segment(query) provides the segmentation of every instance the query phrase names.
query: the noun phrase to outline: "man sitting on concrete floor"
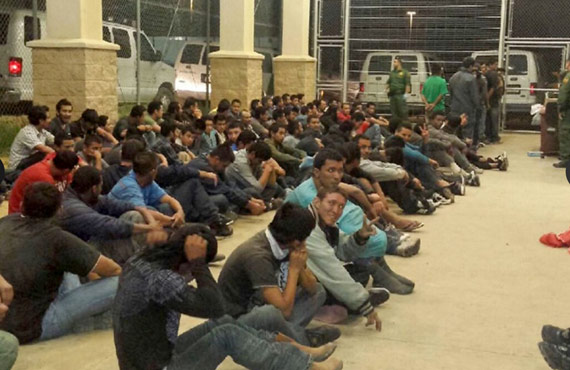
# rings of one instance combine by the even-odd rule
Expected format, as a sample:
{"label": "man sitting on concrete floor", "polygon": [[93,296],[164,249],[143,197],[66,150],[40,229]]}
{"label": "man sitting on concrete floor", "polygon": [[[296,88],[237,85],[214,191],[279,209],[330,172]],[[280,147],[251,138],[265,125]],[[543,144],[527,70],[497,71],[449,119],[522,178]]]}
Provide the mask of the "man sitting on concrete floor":
{"label": "man sitting on concrete floor", "polygon": [[[368,221],[364,215],[362,229],[352,235],[348,235],[339,230],[336,224],[342,213],[347,201],[346,194],[338,188],[321,189],[309,207],[316,221],[316,227],[307,239],[306,244],[308,255],[307,265],[327,291],[329,295],[329,305],[322,308],[318,316],[331,319],[331,323],[335,323],[347,315],[335,313],[333,305],[339,304],[358,314],[367,318],[367,326],[374,323],[376,330],[381,331],[381,322],[374,308],[389,299],[389,292],[382,288],[365,289],[368,278],[368,273],[358,274],[353,263],[366,248],[366,243],[370,237],[376,233],[373,223]],[[354,278],[365,277],[365,281],[356,282]]]}
{"label": "man sitting on concrete floor", "polygon": [[58,101],[56,105],[56,117],[52,119],[48,129],[52,135],[56,136],[59,134],[71,134],[70,129],[70,125],[72,116],[73,108],[72,103],[68,100],[64,98]]}
{"label": "man sitting on concrete floor", "polygon": [[[360,151],[359,153],[348,151],[349,157],[346,161],[345,166],[346,171],[352,176],[358,178],[367,177],[370,184],[374,189],[376,182],[381,188],[382,192],[394,200],[403,211],[408,214],[432,214],[435,210],[435,206],[431,204],[423,195],[414,193],[413,187],[421,184],[418,180],[411,175],[400,165],[395,163],[376,160],[371,160],[372,149],[371,145],[371,141],[368,137],[361,135],[357,135],[353,140],[357,144]],[[403,153],[401,148],[393,148],[386,151],[394,157],[398,154],[403,160]],[[376,151],[376,156],[380,153]],[[362,156],[360,159],[358,155]]]}
{"label": "man sitting on concrete floor", "polygon": [[12,189],[9,201],[9,214],[20,212],[21,204],[26,187],[37,182],[46,182],[55,185],[60,192],[64,191],[70,183],[72,178],[71,173],[74,168],[78,165],[78,157],[74,152],[68,151],[56,153],[53,159],[46,159],[24,170],[14,185]]}
{"label": "man sitting on concrete floor", "polygon": [[[207,265],[216,255],[217,243],[214,237],[205,227],[187,225],[176,231],[165,246],[148,250],[128,261],[122,274],[114,308],[114,338],[120,369],[210,369],[215,369],[229,355],[237,363],[251,369],[286,369],[336,370],[342,368],[342,362],[330,357],[336,346],[332,343],[315,349],[303,346],[282,334],[253,329],[224,314],[224,299]],[[211,319],[178,336],[181,313]],[[187,283],[196,278],[197,289]]]}
{"label": "man sitting on concrete floor", "polygon": [[227,304],[228,313],[240,322],[258,329],[281,332],[302,344],[317,347],[334,340],[340,336],[340,330],[330,327],[322,327],[314,329],[304,329],[325,301],[326,293],[310,270],[306,267],[307,253],[304,243],[315,226],[315,220],[308,210],[290,203],[284,205],[277,211],[273,220],[267,229],[258,233],[234,250],[223,267],[219,279],[219,284]]}
{"label": "man sitting on concrete floor", "polygon": [[[21,171],[34,164],[42,160],[46,154],[54,152],[54,149],[50,146],[53,145],[54,137],[47,129],[49,125],[48,115],[48,111],[47,107],[39,106],[33,106],[28,113],[28,125],[24,126],[18,133],[13,141],[10,149],[9,164],[8,171]],[[15,181],[17,175],[13,177]]]}
{"label": "man sitting on concrete floor", "polygon": [[276,160],[279,165],[286,171],[287,177],[291,178],[292,183],[296,183],[299,172],[299,166],[304,158],[306,157],[306,153],[298,149],[288,147],[283,145],[283,141],[286,133],[286,125],[279,123],[275,123],[269,128],[270,137],[264,141],[270,146],[272,154],[272,158]]}
{"label": "man sitting on concrete floor", "polygon": [[252,215],[259,215],[266,211],[266,206],[263,200],[254,197],[246,193],[230,182],[225,179],[225,170],[235,159],[235,157],[229,143],[220,145],[207,155],[201,155],[189,163],[189,166],[198,170],[213,173],[217,175],[220,181],[215,182],[202,180],[203,187],[210,196],[210,198],[222,212],[226,212],[233,207],[251,212]]}
{"label": "man sitting on concrete floor", "polygon": [[[238,151],[235,156],[235,160],[226,170],[226,175],[229,179],[234,181],[238,187],[259,199],[263,199],[267,203],[271,203],[276,199],[283,199],[285,196],[285,191],[277,182],[278,176],[284,176],[285,172],[271,156],[271,150],[266,142],[252,142],[244,146],[246,147]],[[238,144],[242,143],[241,138],[247,135],[253,135],[251,132],[247,132],[238,139]],[[275,205],[279,205],[283,202],[275,201]],[[279,207],[270,206],[275,209]]]}
{"label": "man sitting on concrete floor", "polygon": [[[314,157],[313,176],[300,184],[285,200],[307,208],[317,195],[321,188],[339,187],[344,173],[342,155],[337,151],[326,147]],[[384,257],[387,246],[387,240],[386,233],[377,229],[375,234],[369,238],[365,251],[359,256],[358,263],[367,266],[369,273],[373,278],[373,286],[387,288],[392,294],[410,294],[413,290],[413,283],[405,284],[399,281],[385,262]],[[339,228],[347,234],[352,234],[361,228],[364,211],[352,202],[348,201],[338,222]]]}
{"label": "man sitting on concrete floor", "polygon": [[109,194],[109,198],[129,202],[136,206],[143,207],[151,207],[167,215],[173,215],[172,220],[169,226],[174,227],[180,227],[185,221],[185,215],[182,207],[178,201],[169,195],[154,181],[157,173],[158,161],[156,154],[149,152],[141,152],[135,155],[133,162],[133,170],[126,176],[121,179],[112,189]]}
{"label": "man sitting on concrete floor", "polygon": [[58,217],[62,228],[94,246],[109,258],[122,265],[135,253],[149,246],[166,241],[168,235],[161,225],[171,223],[171,218],[143,207],[116,200],[100,195],[102,182],[100,173],[93,167],[87,166],[79,169],[74,175],[72,184],[63,195],[62,211]]}
{"label": "man sitting on concrete floor", "polygon": [[[215,174],[196,170],[187,166],[168,166],[160,165],[157,170],[156,182],[159,186],[164,187],[170,195],[181,203],[187,222],[200,222],[209,225],[217,236],[229,236],[234,232],[228,225],[233,223],[218,212],[220,211],[209,198],[202,185],[199,178],[209,178],[213,181],[218,181]],[[102,193],[107,195],[117,183],[132,170],[134,159],[138,153],[145,151],[145,145],[143,139],[129,139],[121,147],[121,164],[112,165],[103,172],[103,184]]]}
{"label": "man sitting on concrete floor", "polygon": [[92,166],[98,170],[98,171],[102,171],[109,166],[106,161],[102,157],[102,153],[101,153],[103,141],[98,135],[87,135],[83,142],[83,146],[82,150],[77,153],[78,157],[90,166]]}
{"label": "man sitting on concrete floor", "polygon": [[[6,370],[10,370],[17,359],[19,343],[17,338],[10,333],[0,330],[0,369]],[[0,274],[0,324],[4,319],[9,311],[9,307],[13,299],[13,288]]]}
{"label": "man sitting on concrete floor", "polygon": [[[15,294],[6,318],[0,325],[0,329],[10,332],[18,338],[21,344],[27,343],[38,339],[45,340],[62,336],[71,332],[75,325],[83,323],[88,318],[108,311],[112,306],[118,283],[118,277],[122,269],[118,265],[75,236],[63,230],[51,220],[59,210],[61,203],[61,193],[54,185],[42,182],[29,185],[25,190],[21,214],[8,215],[0,220],[0,273],[13,285]],[[94,281],[81,285],[77,275],[87,276]],[[99,279],[99,277],[115,277],[106,279]]]}

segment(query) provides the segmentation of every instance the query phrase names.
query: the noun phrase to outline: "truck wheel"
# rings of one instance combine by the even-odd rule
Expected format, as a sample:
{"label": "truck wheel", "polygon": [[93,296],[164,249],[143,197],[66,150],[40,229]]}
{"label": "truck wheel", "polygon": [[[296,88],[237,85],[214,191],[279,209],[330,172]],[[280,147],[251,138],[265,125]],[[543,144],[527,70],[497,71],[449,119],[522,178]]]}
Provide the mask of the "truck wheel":
{"label": "truck wheel", "polygon": [[167,87],[162,86],[159,89],[156,96],[155,95],[155,100],[161,102],[165,110],[171,102],[176,101],[176,97],[173,91]]}

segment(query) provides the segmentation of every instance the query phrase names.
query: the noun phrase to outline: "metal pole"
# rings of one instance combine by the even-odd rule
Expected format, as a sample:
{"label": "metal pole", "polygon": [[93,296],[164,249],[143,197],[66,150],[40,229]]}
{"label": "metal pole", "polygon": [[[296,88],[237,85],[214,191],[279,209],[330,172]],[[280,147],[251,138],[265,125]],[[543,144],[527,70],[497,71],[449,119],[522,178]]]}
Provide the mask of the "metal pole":
{"label": "metal pole", "polygon": [[37,40],[39,37],[38,32],[39,24],[39,20],[37,15],[38,11],[38,9],[37,0],[33,0],[32,3],[33,23],[33,40]]}
{"label": "metal pole", "polygon": [[206,29],[206,51],[207,55],[206,76],[206,110],[208,114],[210,110],[210,76],[211,72],[210,65],[210,58],[209,58],[211,38],[210,31],[211,33],[211,9],[210,0],[206,0],[207,4]]}
{"label": "metal pole", "polygon": [[136,3],[136,46],[137,50],[136,55],[136,101],[137,105],[140,104],[140,94],[141,82],[140,69],[141,47],[141,0],[137,0]]}
{"label": "metal pole", "polygon": [[508,12],[508,0],[502,0],[501,7],[501,14],[500,33],[499,37],[498,56],[499,67],[504,67],[504,58],[505,40],[507,24]]}
{"label": "metal pole", "polygon": [[349,54],[349,49],[350,45],[349,41],[350,35],[350,6],[351,0],[345,0],[344,21],[344,42],[343,65],[343,70],[342,83],[343,81],[342,90],[342,102],[347,102],[348,88]]}
{"label": "metal pole", "polygon": [[319,31],[319,10],[320,0],[314,0],[313,7],[313,57],[317,60],[317,64],[315,70],[315,80],[317,87],[315,90],[316,95],[314,98],[318,98],[319,91],[318,87],[319,77],[318,43]]}

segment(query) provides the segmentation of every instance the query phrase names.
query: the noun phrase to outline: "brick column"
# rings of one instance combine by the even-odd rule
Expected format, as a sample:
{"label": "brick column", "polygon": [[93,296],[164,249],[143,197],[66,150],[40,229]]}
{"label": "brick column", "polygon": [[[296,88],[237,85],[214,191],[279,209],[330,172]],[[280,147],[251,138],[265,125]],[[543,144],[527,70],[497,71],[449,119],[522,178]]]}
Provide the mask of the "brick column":
{"label": "brick column", "polygon": [[216,107],[220,100],[225,98],[230,100],[237,98],[241,100],[243,106],[249,106],[249,102],[253,99],[260,99],[262,94],[262,64],[264,56],[253,51],[254,21],[254,0],[220,0],[220,51],[210,54],[212,90],[211,99],[212,107]]}
{"label": "brick column", "polygon": [[275,93],[277,95],[288,93],[292,94],[301,93],[311,99],[316,96],[316,59],[308,55],[310,11],[310,0],[283,0],[282,54],[282,55],[274,59]]}
{"label": "brick column", "polygon": [[54,115],[56,102],[63,97],[71,101],[74,107],[74,116],[78,118],[82,111],[88,108],[96,109],[99,114],[108,115],[112,120],[116,120],[118,115],[116,50],[120,47],[102,40],[102,13],[101,0],[47,0],[47,36],[40,40],[29,42],[28,46],[32,47],[33,84],[34,90],[34,104],[48,105]]}

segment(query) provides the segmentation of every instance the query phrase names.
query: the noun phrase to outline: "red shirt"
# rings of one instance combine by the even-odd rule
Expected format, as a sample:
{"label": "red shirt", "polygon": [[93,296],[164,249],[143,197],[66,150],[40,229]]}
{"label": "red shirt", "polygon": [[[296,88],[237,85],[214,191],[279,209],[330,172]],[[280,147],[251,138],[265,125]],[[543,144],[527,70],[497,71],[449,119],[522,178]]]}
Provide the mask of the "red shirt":
{"label": "red shirt", "polygon": [[342,111],[338,111],[337,114],[337,119],[339,124],[343,122],[351,120],[351,115],[345,115]]}
{"label": "red shirt", "polygon": [[9,198],[9,208],[8,213],[10,214],[20,212],[20,206],[22,201],[25,188],[29,185],[38,182],[46,182],[55,185],[62,193],[71,182],[72,178],[71,173],[62,178],[55,179],[50,172],[50,167],[51,159],[44,159],[44,160],[33,165],[23,171],[18,178],[14,185]]}

